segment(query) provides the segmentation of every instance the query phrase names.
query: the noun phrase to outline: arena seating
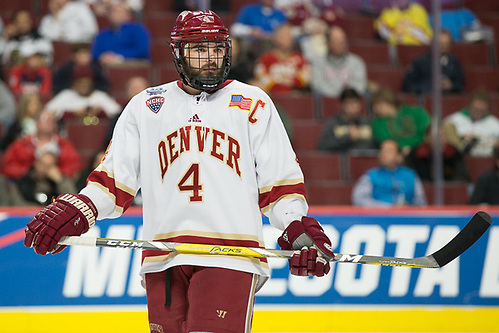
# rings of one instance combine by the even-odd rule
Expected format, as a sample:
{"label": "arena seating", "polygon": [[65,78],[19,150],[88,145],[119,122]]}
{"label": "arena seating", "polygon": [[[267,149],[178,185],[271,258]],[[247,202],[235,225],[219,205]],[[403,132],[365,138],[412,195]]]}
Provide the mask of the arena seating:
{"label": "arena seating", "polygon": [[296,151],[308,151],[317,150],[318,144],[318,140],[324,124],[322,124],[314,120],[304,120],[300,121],[293,121],[293,129],[294,137],[292,142],[293,146]]}
{"label": "arena seating", "polygon": [[99,123],[94,125],[85,125],[79,120],[74,119],[65,121],[65,129],[67,133],[67,137],[73,144],[81,156],[83,164],[86,166],[95,153],[106,148],[106,144],[105,140],[109,126],[109,120],[105,119],[100,119]]}
{"label": "arena seating", "polygon": [[274,103],[278,107],[282,108],[291,119],[296,121],[305,120],[312,120],[316,119],[316,111],[314,98],[311,94],[307,93],[303,94],[298,93],[294,94],[272,94],[272,99]]}
{"label": "arena seating", "polygon": [[341,180],[343,179],[342,170],[343,158],[342,154],[317,151],[305,151],[297,154],[298,161],[302,169],[306,181]]}
{"label": "arena seating", "polygon": [[351,194],[353,185],[351,182],[339,181],[311,181],[306,183],[307,197],[310,204],[317,205],[351,205]]}
{"label": "arena seating", "polygon": [[375,65],[392,65],[392,60],[390,56],[390,48],[387,43],[379,41],[366,40],[362,39],[357,42],[351,43],[349,48],[350,52],[359,55],[366,63],[368,67]]}
{"label": "arena seating", "polygon": [[[441,101],[442,117],[445,117],[466,107],[468,99],[467,96],[461,95],[443,95]],[[424,98],[424,106],[427,111],[431,114],[433,113],[433,100],[430,95]]]}
{"label": "arena seating", "polygon": [[[469,184],[465,183],[444,183],[443,188],[443,205],[465,205],[468,203],[469,193]],[[435,197],[434,190],[435,192],[434,184],[430,183],[425,183],[424,188],[427,200],[429,205],[435,204]]]}
{"label": "arena seating", "polygon": [[[292,121],[294,132],[293,145],[305,176],[309,202],[313,205],[351,205],[351,192],[354,182],[368,169],[378,164],[376,156],[319,152],[317,148],[320,134],[326,120],[338,112],[339,104],[338,98],[317,98],[310,93],[272,94],[273,102],[285,111]],[[495,30],[495,43],[454,44],[453,51],[464,65],[466,78],[466,95],[442,95],[442,115],[445,116],[466,106],[467,93],[482,86],[490,92],[492,99],[492,112],[499,115],[499,57],[496,51],[499,40],[499,1],[481,0],[456,0],[454,6],[447,0],[445,8],[457,8],[464,6],[471,10],[479,17],[481,22]],[[399,92],[406,68],[414,58],[426,52],[428,46],[403,46],[391,47],[376,37],[373,30],[375,16],[346,11],[344,26],[349,38],[351,51],[364,59],[368,67],[368,80]],[[168,44],[170,31],[177,16],[175,0],[146,0],[142,17],[144,25],[149,29],[152,37],[152,63],[146,66],[125,66],[106,69],[110,82],[110,92],[121,104],[127,101],[125,91],[127,79],[134,75],[143,75],[154,85],[175,80],[179,77],[173,65],[173,58]],[[81,124],[67,124],[68,136],[87,160],[92,152],[101,148],[107,122],[102,122],[96,126],[85,126]],[[38,23],[47,10],[49,0],[4,1],[0,7],[0,14],[5,24],[16,9],[30,9]],[[444,187],[445,204],[466,204],[470,183],[446,183]],[[480,174],[493,167],[491,159],[467,157],[465,161],[470,173],[472,183]],[[230,12],[220,13],[226,25],[231,27],[241,7],[258,0],[229,0]],[[431,115],[433,107],[431,96],[399,95],[404,104],[421,104]],[[68,44],[55,42],[54,68],[68,60],[71,48]],[[434,202],[433,185],[429,183],[424,186],[430,203]],[[340,7],[343,3],[347,10],[360,1],[339,0],[334,3]],[[108,23],[104,17],[98,19],[101,28]],[[369,116],[369,104],[366,100],[364,107]],[[425,0],[423,4],[428,7],[431,1]]]}
{"label": "arena seating", "polygon": [[493,169],[494,165],[494,159],[491,157],[477,157],[465,156],[465,162],[469,172],[472,183],[476,182],[477,178],[483,173]]}
{"label": "arena seating", "polygon": [[347,154],[347,167],[346,178],[356,181],[369,169],[378,166],[378,160],[377,156],[363,155],[359,155]]}
{"label": "arena seating", "polygon": [[387,65],[374,65],[367,68],[367,73],[368,79],[374,82],[383,87],[389,88],[394,91],[400,91],[404,74],[404,69],[399,67],[394,67]]}

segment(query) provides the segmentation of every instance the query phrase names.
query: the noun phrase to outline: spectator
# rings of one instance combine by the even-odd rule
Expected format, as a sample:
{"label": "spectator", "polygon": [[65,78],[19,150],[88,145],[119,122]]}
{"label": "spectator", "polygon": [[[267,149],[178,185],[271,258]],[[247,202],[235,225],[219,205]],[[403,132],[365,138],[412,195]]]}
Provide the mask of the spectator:
{"label": "spectator", "polygon": [[293,143],[294,136],[294,132],[292,119],[289,116],[286,110],[280,105],[276,103],[275,105],[278,112],[280,118],[284,126],[287,135],[291,143],[292,141]]}
{"label": "spectator", "polygon": [[[133,76],[127,80],[126,91],[127,96],[126,103],[128,103],[130,99],[150,86],[149,80],[141,76]],[[118,119],[121,114],[121,110],[120,112],[111,118],[103,147],[103,148],[107,147],[111,140],[115,125]],[[122,109],[127,105],[123,105]]]}
{"label": "spectator", "polygon": [[[432,128],[428,126],[425,137],[424,142],[412,150],[405,158],[405,165],[417,172],[422,181],[434,181],[433,162],[433,139],[431,129]],[[446,181],[461,181],[465,182],[469,181],[469,175],[464,158],[463,154],[453,146],[447,142],[444,128],[440,131],[441,139],[441,148],[443,163],[443,179]]]}
{"label": "spectator", "polygon": [[[102,17],[106,16],[108,11],[109,7],[116,0],[79,0],[85,2],[89,5],[92,10],[98,17]],[[145,0],[122,0],[121,2],[127,5],[130,9],[136,19],[142,20],[143,16],[143,9]]]}
{"label": "spectator", "polygon": [[352,193],[352,201],[355,206],[363,206],[367,207],[372,206],[404,206],[408,205],[423,206],[427,204],[426,198],[422,183],[415,171],[401,165],[403,161],[403,155],[400,148],[396,142],[392,140],[387,140],[382,143],[378,154],[379,166],[368,170],[365,174],[361,176],[354,186]]}
{"label": "spectator", "polygon": [[427,11],[421,4],[411,0],[392,0],[391,7],[383,9],[381,13],[374,23],[374,28],[380,37],[393,45],[429,45],[431,41],[433,32],[431,28]]}
{"label": "spectator", "polygon": [[332,26],[336,25],[344,27],[343,17],[345,16],[345,12],[339,7],[333,5],[333,1],[321,0],[320,1],[314,0],[306,0],[302,1],[293,1],[287,6],[283,8],[289,23],[296,27],[303,32],[307,31],[307,27],[311,25],[316,25],[319,20],[328,26]]}
{"label": "spectator", "polygon": [[132,76],[132,77],[128,79],[126,87],[127,101],[129,100],[136,95],[146,89],[151,85],[148,79],[144,77],[140,76]]}
{"label": "spectator", "polygon": [[363,103],[361,95],[357,93],[354,89],[348,88],[340,94],[340,102],[341,108],[340,112],[331,117],[326,123],[320,137],[319,144],[319,149],[324,150],[340,152],[347,152],[353,149],[370,149],[374,148],[372,137],[372,131],[371,126],[366,117],[363,108]]}
{"label": "spectator", "polygon": [[414,106],[402,105],[393,92],[387,89],[382,89],[372,95],[371,104],[374,117],[372,123],[373,137],[376,144],[380,144],[384,141],[390,139],[396,141],[403,151],[406,156],[411,150],[419,145],[423,142],[426,131],[430,123],[430,118],[427,112],[421,106]]}
{"label": "spectator", "polygon": [[105,73],[101,65],[97,62],[92,61],[92,55],[90,49],[90,45],[85,43],[72,44],[72,50],[71,59],[60,67],[53,75],[53,94],[55,95],[63,90],[71,88],[74,73],[79,71],[79,68],[90,67],[92,71],[95,90],[107,91],[109,87],[109,83]]}
{"label": "spectator", "polygon": [[39,31],[41,35],[53,41],[76,43],[88,43],[92,41],[98,32],[98,25],[95,15],[86,3],[78,1],[64,0],[48,0],[49,13],[43,16],[39,27]]}
{"label": "spectator", "polygon": [[[141,76],[134,76],[128,79],[126,89],[127,97],[126,104],[133,97],[151,86],[149,80]],[[103,150],[97,152],[93,159],[93,168],[89,167],[85,172],[80,178],[78,182],[78,187],[80,191],[86,184],[86,177],[99,165],[103,155],[106,152]],[[114,128],[121,114],[121,111],[111,119],[106,135],[102,148],[104,149],[109,146],[113,134]],[[142,201],[142,193],[140,189],[137,193],[133,202],[133,205],[141,205]],[[123,105],[123,109],[124,107],[127,105]]]}
{"label": "spectator", "polygon": [[[174,2],[175,10],[179,13],[185,10],[194,11],[208,9],[208,8],[203,8],[203,4],[207,3],[203,0],[176,0]],[[229,12],[231,4],[230,1],[222,0],[210,0],[209,5],[209,9],[215,12]]]}
{"label": "spectator", "polygon": [[[86,185],[87,181],[87,178],[93,170],[95,170],[102,160],[106,152],[102,150],[98,150],[93,156],[89,162],[87,166],[81,173],[76,183],[76,187],[77,191],[81,191]],[[76,193],[74,192],[67,192],[70,193]]]}
{"label": "spectator", "polygon": [[53,153],[47,151],[36,157],[32,167],[26,175],[15,181],[14,185],[10,187],[9,193],[11,197],[11,203],[15,206],[40,205],[46,205],[50,203],[52,198],[64,193],[74,193],[76,189],[74,181],[63,174],[58,166],[58,157]]}
{"label": "spectator", "polygon": [[[0,174],[0,207],[5,207],[12,206],[11,201],[11,197],[9,194],[9,185],[10,185],[2,174]],[[0,21],[1,23],[1,18]]]}
{"label": "spectator", "polygon": [[338,97],[345,88],[353,88],[361,94],[365,94],[367,83],[367,75],[365,62],[358,56],[348,51],[348,41],[345,31],[340,27],[334,26],[329,29],[327,40],[328,40],[328,54],[324,55],[317,54],[313,51],[313,47],[308,45],[307,39],[302,44],[302,51],[312,66],[312,71],[311,88],[313,93],[324,96],[333,97]]}
{"label": "spectator", "polygon": [[450,115],[444,119],[444,123],[450,123],[455,126],[455,136],[447,132],[447,138],[450,143],[460,151],[473,156],[492,156],[494,147],[499,141],[499,119],[490,113],[491,102],[489,94],[483,90],[476,90],[470,96],[467,107]]}
{"label": "spectator", "polygon": [[263,54],[257,61],[255,68],[255,80],[254,84],[258,86],[268,93],[287,93],[298,90],[303,90],[307,88],[310,80],[310,66],[307,61],[299,51],[296,51],[296,44],[292,32],[292,27],[288,24],[284,24],[277,28],[273,36],[273,42],[274,46],[273,50]]}
{"label": "spectator", "polygon": [[482,204],[495,205],[499,205],[499,146],[494,147],[493,156],[494,160],[492,169],[480,175],[475,184],[468,204],[475,205]]}
{"label": "spectator", "polygon": [[232,51],[231,64],[230,73],[229,71],[228,79],[234,79],[246,83],[251,83],[253,76],[253,66],[251,61],[249,61],[248,54],[247,52],[242,52],[240,38],[234,36],[231,40]]}
{"label": "spectator", "polygon": [[93,70],[89,67],[78,67],[73,73],[73,77],[72,88],[63,90],[46,104],[46,109],[54,113],[57,119],[68,118],[78,118],[82,119],[89,124],[93,123],[100,117],[111,118],[120,112],[121,108],[119,104],[107,93],[94,88]]}
{"label": "spectator", "polygon": [[24,94],[19,97],[19,102],[17,114],[17,119],[11,124],[3,141],[2,148],[3,149],[7,148],[10,144],[20,137],[30,135],[34,135],[36,132],[36,122],[43,109],[43,104],[41,95],[37,93],[31,94]]}
{"label": "spectator", "polygon": [[22,94],[31,93],[39,93],[44,97],[50,97],[52,86],[52,74],[50,68],[46,65],[44,55],[40,53],[37,49],[28,44],[23,44],[20,50],[20,55],[24,58],[24,62],[11,68],[9,76],[9,85],[13,93],[18,96]]}
{"label": "spectator", "polygon": [[141,24],[133,21],[132,14],[129,8],[125,5],[121,3],[114,3],[110,5],[108,13],[109,27],[101,30],[94,42],[92,48],[92,56],[95,61],[99,61],[104,66],[115,65],[134,60],[144,61],[149,61],[151,58],[150,54],[151,40],[149,33],[145,27]]}
{"label": "spectator", "polygon": [[[447,31],[442,31],[440,35],[440,42],[441,50],[440,63],[442,76],[441,87],[443,93],[452,94],[458,94],[463,92],[465,87],[465,78],[463,69],[460,61],[452,52],[452,35]],[[432,90],[432,52],[431,49],[413,61],[405,74],[402,87],[403,92],[419,94],[429,94]]]}
{"label": "spectator", "polygon": [[16,102],[14,96],[8,86],[0,79],[0,141],[3,145],[4,136],[11,125],[15,120],[16,110]]}
{"label": "spectator", "polygon": [[80,170],[80,157],[72,144],[66,139],[59,135],[55,118],[50,112],[44,111],[37,118],[36,134],[19,138],[12,143],[7,149],[4,155],[2,169],[2,174],[8,178],[13,179],[20,179],[28,173],[36,158],[49,151],[58,157],[58,166],[62,173],[65,177],[72,178],[76,176]]}
{"label": "spectator", "polygon": [[235,36],[256,39],[267,39],[271,38],[272,34],[277,28],[279,26],[287,21],[285,14],[281,11],[275,8],[274,4],[274,0],[260,0],[259,3],[248,4],[241,9],[234,23],[231,28],[231,34]]}
{"label": "spectator", "polygon": [[325,0],[308,0],[304,1],[290,1],[289,5],[284,8],[289,22],[295,27],[294,32],[300,40],[305,36],[307,41],[307,47],[313,49],[313,53],[321,55],[326,55],[328,51],[326,36],[328,29],[333,26],[338,26],[344,29],[344,19],[345,13],[342,8],[333,5],[333,1]]}
{"label": "spectator", "polygon": [[0,39],[0,50],[2,50],[2,62],[4,65],[11,66],[17,65],[22,63],[23,59],[20,54],[20,48],[27,44],[38,52],[46,57],[46,64],[52,64],[53,48],[51,41],[43,37],[38,33],[38,29],[34,24],[33,19],[29,11],[25,10],[18,10],[13,13],[11,17],[11,21],[6,27]]}
{"label": "spectator", "polygon": [[[2,19],[0,15],[0,42],[1,40],[1,36],[3,35],[4,29],[4,24]],[[0,75],[0,79],[3,80],[5,79],[3,73],[3,65],[1,61],[0,60]],[[1,60],[1,56],[5,47],[3,43],[1,41],[0,44],[0,59]],[[1,205],[1,200],[2,198],[0,196],[0,203]],[[1,185],[1,179],[0,181],[0,187]]]}
{"label": "spectator", "polygon": [[[447,9],[441,11],[441,21],[442,29],[448,30],[451,34],[455,42],[465,42],[469,43],[481,41],[492,42],[494,33],[492,27],[483,26],[482,24],[473,12],[466,8],[459,8],[455,9]],[[430,24],[434,19],[430,16]]]}

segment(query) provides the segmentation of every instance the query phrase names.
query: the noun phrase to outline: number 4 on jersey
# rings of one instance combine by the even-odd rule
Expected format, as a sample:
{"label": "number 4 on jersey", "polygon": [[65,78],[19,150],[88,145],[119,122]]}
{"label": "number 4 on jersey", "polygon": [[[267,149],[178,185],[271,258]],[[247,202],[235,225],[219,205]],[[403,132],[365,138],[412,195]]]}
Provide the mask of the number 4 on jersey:
{"label": "number 4 on jersey", "polygon": [[203,190],[203,186],[204,185],[200,184],[199,171],[199,163],[193,163],[186,172],[177,185],[179,191],[184,192],[190,192],[192,193],[189,198],[189,202],[202,202],[203,198],[199,193]]}

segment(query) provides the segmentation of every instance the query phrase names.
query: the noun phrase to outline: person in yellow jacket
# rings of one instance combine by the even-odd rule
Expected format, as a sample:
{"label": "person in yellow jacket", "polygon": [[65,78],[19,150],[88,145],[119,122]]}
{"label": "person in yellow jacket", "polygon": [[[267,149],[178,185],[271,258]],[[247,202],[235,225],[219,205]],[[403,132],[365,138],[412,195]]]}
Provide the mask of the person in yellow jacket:
{"label": "person in yellow jacket", "polygon": [[433,33],[431,28],[427,11],[421,4],[407,0],[393,0],[391,7],[384,9],[374,23],[374,28],[381,38],[386,40],[393,45],[427,45],[431,43]]}

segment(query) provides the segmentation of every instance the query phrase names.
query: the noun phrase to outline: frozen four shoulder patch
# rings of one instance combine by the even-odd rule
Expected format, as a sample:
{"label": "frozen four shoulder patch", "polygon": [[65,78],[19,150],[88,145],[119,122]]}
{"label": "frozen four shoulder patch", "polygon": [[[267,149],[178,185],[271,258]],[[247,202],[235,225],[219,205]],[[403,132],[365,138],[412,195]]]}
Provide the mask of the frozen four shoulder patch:
{"label": "frozen four shoulder patch", "polygon": [[151,89],[147,89],[146,92],[149,96],[158,95],[165,93],[168,90],[164,88],[149,88]]}

